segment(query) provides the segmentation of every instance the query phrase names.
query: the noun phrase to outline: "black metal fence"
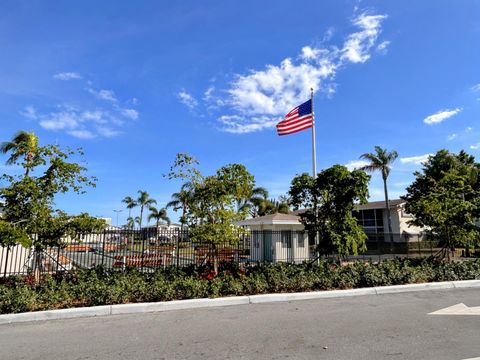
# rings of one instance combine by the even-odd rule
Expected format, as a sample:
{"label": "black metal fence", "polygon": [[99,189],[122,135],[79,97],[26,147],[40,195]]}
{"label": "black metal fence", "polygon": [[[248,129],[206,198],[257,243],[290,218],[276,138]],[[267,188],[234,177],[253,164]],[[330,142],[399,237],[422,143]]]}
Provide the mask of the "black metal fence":
{"label": "black metal fence", "polygon": [[[63,246],[48,248],[40,252],[18,246],[0,247],[0,277],[18,274],[27,274],[35,270],[51,273],[79,268],[89,268],[100,266],[121,271],[129,267],[134,267],[145,272],[172,265],[179,267],[205,265],[223,261],[234,262],[239,264],[264,261],[301,263],[305,261],[311,261],[317,258],[315,240],[304,231],[242,231],[238,233],[238,241],[234,244],[211,244],[191,239],[188,230],[159,230],[152,228],[139,230],[106,230],[99,233],[79,234],[73,238],[65,238]],[[379,260],[396,257],[418,257],[436,255],[441,249],[441,244],[437,241],[430,241],[424,236],[400,234],[369,234],[367,244],[368,252],[350,259]]]}

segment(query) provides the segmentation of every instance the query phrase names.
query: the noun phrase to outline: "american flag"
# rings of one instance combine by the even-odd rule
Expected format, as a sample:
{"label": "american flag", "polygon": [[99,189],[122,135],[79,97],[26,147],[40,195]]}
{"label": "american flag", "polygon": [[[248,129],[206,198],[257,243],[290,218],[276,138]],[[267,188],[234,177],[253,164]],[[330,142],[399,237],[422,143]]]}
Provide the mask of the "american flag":
{"label": "american flag", "polygon": [[311,99],[306,102],[298,106],[293,109],[285,116],[284,120],[280,121],[276,126],[278,135],[281,136],[290,134],[295,133],[313,126],[313,120],[312,101]]}

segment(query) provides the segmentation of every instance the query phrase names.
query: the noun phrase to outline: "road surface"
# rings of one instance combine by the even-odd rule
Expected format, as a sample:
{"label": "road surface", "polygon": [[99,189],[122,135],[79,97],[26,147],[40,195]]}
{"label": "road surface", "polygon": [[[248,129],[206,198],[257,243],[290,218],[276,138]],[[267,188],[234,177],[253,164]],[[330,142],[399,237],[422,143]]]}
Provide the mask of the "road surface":
{"label": "road surface", "polygon": [[464,290],[446,290],[331,299],[309,300],[284,303],[261,304],[157,313],[0,325],[0,359],[83,359],[259,359],[411,359],[460,360],[480,357],[480,316],[426,315],[431,312],[460,303],[470,306],[480,306],[480,289]]}

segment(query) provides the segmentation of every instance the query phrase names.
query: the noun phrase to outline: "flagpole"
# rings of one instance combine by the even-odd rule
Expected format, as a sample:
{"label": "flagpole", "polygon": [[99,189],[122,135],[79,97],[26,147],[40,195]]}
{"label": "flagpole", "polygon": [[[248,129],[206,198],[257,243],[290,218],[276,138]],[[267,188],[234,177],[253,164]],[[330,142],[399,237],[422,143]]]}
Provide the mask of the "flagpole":
{"label": "flagpole", "polygon": [[312,115],[312,157],[313,173],[313,177],[316,178],[317,171],[316,170],[316,145],[315,126],[314,106],[313,93],[313,88],[311,88],[311,95]]}

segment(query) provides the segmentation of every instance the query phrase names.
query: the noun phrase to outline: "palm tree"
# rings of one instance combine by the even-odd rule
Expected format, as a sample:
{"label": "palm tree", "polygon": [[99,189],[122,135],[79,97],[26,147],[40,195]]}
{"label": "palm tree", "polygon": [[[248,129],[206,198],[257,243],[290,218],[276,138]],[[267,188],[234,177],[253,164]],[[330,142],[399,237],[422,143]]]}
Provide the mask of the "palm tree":
{"label": "palm tree", "polygon": [[269,195],[268,190],[262,187],[257,187],[252,190],[252,196],[248,199],[242,199],[237,203],[237,207],[238,211],[248,210],[248,211],[253,218],[259,216],[262,211],[265,207]]}
{"label": "palm tree", "polygon": [[126,204],[126,208],[127,208],[129,213],[128,214],[128,218],[131,218],[131,211],[134,207],[138,206],[138,205],[137,201],[130,196],[127,196],[121,201]]}
{"label": "palm tree", "polygon": [[134,224],[136,223],[141,228],[142,221],[141,220],[140,216],[136,216],[134,219]]}
{"label": "palm tree", "polygon": [[133,229],[135,224],[135,219],[130,216],[127,219],[126,228],[129,229]]}
{"label": "palm tree", "polygon": [[156,200],[152,199],[146,191],[138,190],[139,196],[137,200],[136,201],[137,205],[140,206],[140,216],[139,225],[140,229],[142,227],[143,217],[144,208],[147,207],[151,206],[154,204],[156,204]]}
{"label": "palm tree", "polygon": [[390,240],[392,244],[393,242],[392,225],[391,218],[387,184],[387,179],[390,173],[391,169],[391,164],[397,159],[398,155],[397,151],[394,150],[390,152],[384,149],[379,146],[375,146],[375,153],[366,153],[359,157],[366,160],[370,162],[360,169],[370,172],[380,171],[381,173],[384,185],[385,203],[387,211],[388,228],[390,235]]}
{"label": "palm tree", "polygon": [[38,138],[33,132],[19,131],[14,136],[11,141],[3,142],[0,145],[0,152],[4,154],[11,152],[10,156],[6,163],[9,165],[15,164],[23,156],[26,164],[26,172],[25,174],[27,177],[30,170],[30,165],[33,159],[34,159],[35,153],[38,147]]}
{"label": "palm tree", "polygon": [[183,232],[184,225],[186,225],[187,221],[186,215],[188,210],[188,208],[193,200],[193,196],[192,183],[188,182],[183,184],[180,191],[172,194],[172,200],[166,204],[166,208],[172,208],[175,212],[182,209],[182,215],[180,219],[181,227],[181,231]]}
{"label": "palm tree", "polygon": [[164,208],[157,209],[156,207],[150,205],[149,209],[150,213],[148,217],[148,221],[153,220],[157,221],[156,222],[157,232],[161,220],[165,221],[169,226],[171,222],[169,217],[168,217],[166,209]]}

